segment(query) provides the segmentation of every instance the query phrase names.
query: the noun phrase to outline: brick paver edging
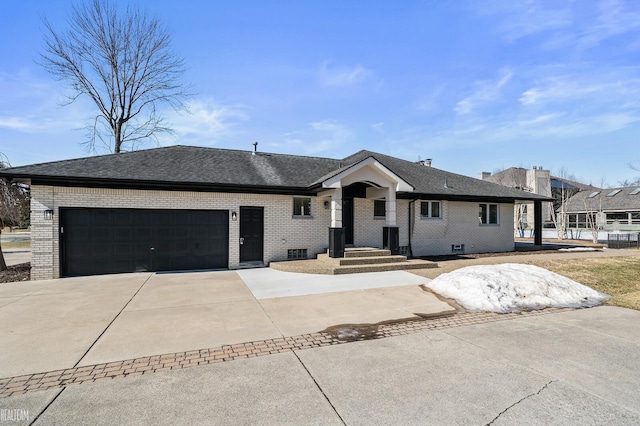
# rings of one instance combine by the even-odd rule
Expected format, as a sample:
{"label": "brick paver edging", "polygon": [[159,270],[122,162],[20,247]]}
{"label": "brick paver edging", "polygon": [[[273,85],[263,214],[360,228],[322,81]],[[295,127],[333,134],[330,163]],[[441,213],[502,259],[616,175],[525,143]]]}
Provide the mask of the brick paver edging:
{"label": "brick paver edging", "polygon": [[499,314],[493,313],[458,313],[451,316],[427,319],[412,319],[398,322],[367,325],[348,325],[332,327],[330,331],[244,343],[225,345],[220,347],[159,355],[114,362],[19,376],[0,379],[0,398],[32,391],[58,388],[81,383],[147,374],[160,371],[165,371],[267,355],[365,340],[369,340],[414,333],[425,330],[441,329],[562,312],[570,309],[547,308],[543,310],[518,313]]}

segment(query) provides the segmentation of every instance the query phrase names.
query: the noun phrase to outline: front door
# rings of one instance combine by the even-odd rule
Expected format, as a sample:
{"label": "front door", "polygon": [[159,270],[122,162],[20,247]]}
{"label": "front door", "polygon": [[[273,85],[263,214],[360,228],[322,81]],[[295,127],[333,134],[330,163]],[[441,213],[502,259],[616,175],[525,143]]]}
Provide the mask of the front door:
{"label": "front door", "polygon": [[343,213],[343,226],[345,229],[345,245],[354,245],[354,198],[343,198],[342,215]]}
{"label": "front door", "polygon": [[264,225],[264,207],[240,207],[240,262],[249,262],[256,261],[263,262]]}

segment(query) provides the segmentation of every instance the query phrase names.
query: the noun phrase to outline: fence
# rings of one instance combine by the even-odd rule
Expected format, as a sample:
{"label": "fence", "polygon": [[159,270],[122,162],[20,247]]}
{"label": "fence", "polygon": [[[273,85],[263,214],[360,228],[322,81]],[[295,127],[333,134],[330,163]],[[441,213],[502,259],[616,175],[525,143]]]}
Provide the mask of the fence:
{"label": "fence", "polygon": [[640,248],[640,233],[608,233],[608,248],[612,249],[631,248]]}

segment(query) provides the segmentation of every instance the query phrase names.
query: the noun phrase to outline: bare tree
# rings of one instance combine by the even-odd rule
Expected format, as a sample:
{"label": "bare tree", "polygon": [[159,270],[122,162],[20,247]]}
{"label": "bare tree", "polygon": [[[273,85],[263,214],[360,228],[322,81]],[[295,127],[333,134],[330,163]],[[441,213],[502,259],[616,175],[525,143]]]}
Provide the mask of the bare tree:
{"label": "bare tree", "polygon": [[598,215],[602,215],[602,199],[601,194],[598,196],[599,204],[599,208],[594,208],[593,203],[590,198],[588,202],[586,197],[584,200],[584,204],[586,213],[586,218],[587,226],[591,233],[593,243],[598,243],[599,232],[601,228],[600,221],[598,221]]}
{"label": "bare tree", "polygon": [[113,0],[93,0],[89,2],[75,4],[68,18],[69,29],[59,32],[44,18],[44,25],[46,29],[44,51],[41,57],[43,66],[56,78],[69,83],[72,92],[63,104],[67,105],[84,95],[92,99],[98,108],[98,112],[88,127],[88,139],[85,143],[90,151],[96,151],[96,141],[100,140],[111,151],[117,153],[126,149],[135,149],[136,144],[150,138],[157,140],[158,133],[170,131],[157,109],[163,105],[168,105],[177,110],[184,108],[184,102],[190,94],[181,82],[185,70],[183,61],[170,50],[170,35],[157,19],[132,6],[121,9]]}
{"label": "bare tree", "polygon": [[[29,203],[26,188],[18,183],[8,181],[0,177],[0,235],[5,227],[12,227],[19,223],[21,218],[29,208]],[[9,162],[5,155],[0,153],[0,169],[10,167]],[[0,248],[0,271],[6,270],[7,267],[1,247]]]}

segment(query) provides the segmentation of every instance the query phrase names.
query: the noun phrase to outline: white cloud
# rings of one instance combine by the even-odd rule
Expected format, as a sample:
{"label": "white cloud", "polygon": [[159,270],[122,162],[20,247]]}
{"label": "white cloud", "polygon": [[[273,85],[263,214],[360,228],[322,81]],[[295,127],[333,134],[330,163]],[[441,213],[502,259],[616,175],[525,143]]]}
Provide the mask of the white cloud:
{"label": "white cloud", "polygon": [[333,119],[325,119],[308,123],[308,128],[283,135],[287,145],[294,150],[307,154],[315,155],[321,153],[326,153],[335,156],[336,152],[342,152],[345,148],[348,150],[349,143],[353,140],[353,132],[347,124]]}
{"label": "white cloud", "polygon": [[356,87],[372,76],[372,72],[366,68],[359,64],[354,66],[343,66],[335,65],[329,61],[325,61],[322,65],[319,73],[320,81],[323,86],[341,88]]}
{"label": "white cloud", "polygon": [[568,27],[572,24],[572,12],[569,6],[558,6],[556,1],[547,2],[538,0],[520,1],[493,0],[474,3],[476,7],[476,13],[481,16],[494,15],[501,19],[497,29],[506,41],[513,42],[530,35],[552,30],[555,31]]}
{"label": "white cloud", "polygon": [[15,73],[0,72],[0,120],[0,128],[25,133],[55,133],[83,127],[85,118],[93,105],[88,99],[80,98],[71,104],[61,107],[59,101],[63,99],[55,82],[42,79],[32,74],[29,69],[23,69]]}
{"label": "white cloud", "polygon": [[551,76],[541,80],[536,85],[523,92],[519,99],[521,105],[540,105],[581,100],[589,100],[587,107],[592,108],[596,105],[612,103],[617,107],[626,103],[633,104],[640,92],[640,79],[634,77],[635,70],[620,69],[614,72],[602,72],[594,69],[591,75],[585,75],[579,72],[570,75],[556,76]]}
{"label": "white cloud", "polygon": [[176,139],[185,144],[198,144],[213,145],[221,138],[227,136],[233,132],[238,123],[247,121],[249,117],[246,106],[240,105],[223,105],[210,98],[191,99],[186,105],[188,113],[170,110],[166,114],[167,122],[174,131]]}
{"label": "white cloud", "polygon": [[459,101],[454,109],[457,114],[462,115],[468,114],[477,108],[495,101],[500,98],[502,89],[509,81],[512,78],[513,74],[510,70],[501,70],[501,76],[495,81],[480,81],[475,83],[476,88],[473,94]]}

